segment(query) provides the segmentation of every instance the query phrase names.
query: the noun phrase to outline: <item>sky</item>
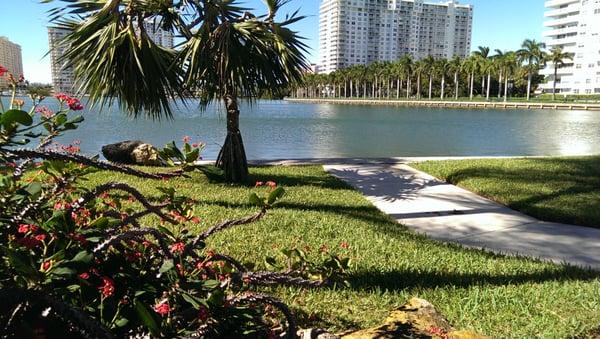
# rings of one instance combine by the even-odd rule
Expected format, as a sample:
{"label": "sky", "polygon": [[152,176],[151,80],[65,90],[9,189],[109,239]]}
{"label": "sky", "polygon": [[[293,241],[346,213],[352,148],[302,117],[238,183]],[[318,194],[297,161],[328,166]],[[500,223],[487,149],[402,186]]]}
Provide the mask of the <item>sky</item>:
{"label": "sky", "polygon": [[[527,38],[542,40],[544,0],[462,0],[459,2],[474,5],[474,15],[472,45],[474,50],[479,46],[487,46],[492,49],[509,50],[518,49],[522,41]],[[51,83],[51,79],[48,42],[46,26],[48,21],[46,11],[60,3],[56,1],[54,5],[40,4],[40,0],[0,0],[0,6],[2,13],[0,20],[0,36],[5,36],[22,47],[25,77],[31,82]],[[291,13],[297,9],[307,18],[295,25],[294,29],[307,39],[307,43],[311,49],[308,59],[315,64],[318,60],[318,18],[320,0],[293,0],[283,9],[283,13]],[[258,9],[262,14],[264,6],[261,0],[239,0],[248,7]]]}

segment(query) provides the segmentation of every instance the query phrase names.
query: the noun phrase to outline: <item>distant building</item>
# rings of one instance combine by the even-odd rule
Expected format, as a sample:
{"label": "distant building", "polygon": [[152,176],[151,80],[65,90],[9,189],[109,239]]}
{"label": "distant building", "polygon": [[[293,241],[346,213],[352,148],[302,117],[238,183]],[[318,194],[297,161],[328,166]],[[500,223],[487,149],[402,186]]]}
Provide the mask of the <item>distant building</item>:
{"label": "distant building", "polygon": [[74,91],[74,85],[75,81],[73,67],[66,67],[64,63],[59,59],[64,55],[65,47],[59,43],[69,34],[68,30],[52,27],[48,27],[48,34],[50,51],[51,65],[52,81],[55,92],[61,92],[70,93]]}
{"label": "distant building", "polygon": [[[65,52],[65,47],[59,43],[69,34],[68,30],[52,27],[48,27],[48,33],[51,59],[52,79],[55,92],[72,93],[75,89],[75,77],[72,67],[66,67],[65,64],[60,62],[61,58]],[[158,45],[168,48],[174,48],[174,36],[172,32],[168,32],[159,28],[158,24],[150,20],[146,20],[144,23],[145,30],[149,37]]]}
{"label": "distant building", "polygon": [[[561,47],[564,51],[572,54],[573,60],[565,60],[565,67],[558,69],[556,89],[558,93],[569,94],[600,94],[600,3],[596,0],[553,0],[545,2],[546,11],[544,15],[546,19],[544,23],[546,30],[543,34],[547,48]],[[543,92],[552,92],[554,76],[554,64],[549,64],[541,73],[547,76],[549,81],[541,86]]]}
{"label": "distant building", "polygon": [[407,53],[418,60],[430,55],[438,58],[450,58],[456,55],[463,57],[470,55],[472,29],[473,9],[472,5],[461,5],[455,0],[438,3],[426,2],[422,0],[323,0],[320,9],[320,64],[323,72],[327,73],[353,65],[368,64],[378,61],[395,61]]}
{"label": "distant building", "polygon": [[[23,74],[23,70],[22,53],[21,46],[12,42],[5,37],[0,36],[0,65],[4,67],[12,74],[17,78]],[[8,86],[8,82],[5,76],[0,78],[0,89]]]}

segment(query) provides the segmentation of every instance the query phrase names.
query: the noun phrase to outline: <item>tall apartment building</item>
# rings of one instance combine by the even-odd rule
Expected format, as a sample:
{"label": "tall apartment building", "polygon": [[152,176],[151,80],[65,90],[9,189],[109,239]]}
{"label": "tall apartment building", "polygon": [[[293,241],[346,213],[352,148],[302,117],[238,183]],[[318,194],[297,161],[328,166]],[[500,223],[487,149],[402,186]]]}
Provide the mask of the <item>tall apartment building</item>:
{"label": "tall apartment building", "polygon": [[64,63],[60,60],[65,51],[65,47],[60,42],[69,34],[68,30],[52,27],[48,27],[48,33],[50,52],[52,81],[55,92],[61,92],[70,93],[74,91],[75,79],[72,67],[66,67]]}
{"label": "tall apartment building", "polygon": [[470,54],[471,44],[473,9],[472,5],[463,5],[454,0],[436,3],[419,0],[323,0],[320,9],[320,69],[326,73],[350,66],[375,62],[395,60],[407,54],[418,60],[430,55],[439,58],[450,58],[456,55],[464,57]]}
{"label": "tall apartment building", "polygon": [[[544,2],[546,9],[544,26],[546,30],[543,34],[547,48],[561,47],[564,51],[572,54],[573,60],[565,60],[565,67],[558,69],[556,92],[566,94],[587,94],[600,93],[600,0],[552,0]],[[552,92],[554,76],[554,64],[549,64],[541,73],[547,76],[548,81],[540,87],[545,92]]]}
{"label": "tall apartment building", "polygon": [[[23,75],[23,71],[22,54],[21,46],[12,42],[5,37],[0,36],[0,65],[4,67],[12,74],[16,77]],[[0,77],[0,89],[4,88],[8,86],[8,82],[6,77]]]}
{"label": "tall apartment building", "polygon": [[[65,63],[61,63],[61,58],[64,54],[65,50],[65,46],[60,43],[70,31],[54,27],[48,27],[48,32],[51,61],[52,79],[55,92],[61,92],[70,93],[76,90],[75,83],[74,70],[70,67],[66,67]],[[158,45],[169,48],[174,48],[174,34],[161,29],[156,22],[147,19],[144,23],[144,27],[149,37]]]}

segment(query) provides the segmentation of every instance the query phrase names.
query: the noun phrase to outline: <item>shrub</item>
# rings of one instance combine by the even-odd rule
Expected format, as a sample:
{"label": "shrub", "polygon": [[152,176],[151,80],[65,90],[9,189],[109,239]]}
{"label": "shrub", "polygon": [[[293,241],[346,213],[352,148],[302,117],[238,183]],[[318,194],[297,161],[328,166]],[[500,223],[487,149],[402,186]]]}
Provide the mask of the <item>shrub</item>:
{"label": "shrub", "polygon": [[[259,221],[286,193],[273,182],[250,196],[250,201],[257,206],[257,212],[244,218],[224,221],[195,236],[187,227],[200,221],[193,211],[194,201],[178,195],[173,189],[160,188],[161,196],[150,200],[134,188],[125,184],[112,182],[88,190],[81,185],[86,175],[99,169],[118,172],[158,181],[180,176],[192,168],[191,162],[199,158],[200,146],[185,146],[182,152],[173,144],[163,153],[165,157],[179,162],[183,170],[160,173],[149,173],[79,155],[77,145],[51,148],[52,139],[82,124],[83,118],[72,113],[83,108],[78,99],[59,93],[60,111],[54,112],[40,105],[41,97],[32,97],[34,106],[28,111],[22,111],[24,103],[12,100],[8,109],[0,108],[0,255],[4,264],[0,267],[0,300],[4,306],[0,312],[0,325],[8,336],[22,337],[43,336],[130,337],[149,334],[158,337],[190,336],[211,337],[272,337],[276,335],[295,336],[296,325],[291,310],[276,298],[252,291],[253,286],[290,285],[314,288],[338,279],[348,265],[348,259],[330,255],[322,262],[308,262],[301,251],[286,250],[289,266],[281,265],[273,257],[267,260],[270,266],[285,268],[285,273],[250,271],[235,259],[205,248],[205,240],[219,231]],[[156,215],[162,222],[151,227],[142,224],[143,217]],[[20,147],[37,142],[35,149]]]}

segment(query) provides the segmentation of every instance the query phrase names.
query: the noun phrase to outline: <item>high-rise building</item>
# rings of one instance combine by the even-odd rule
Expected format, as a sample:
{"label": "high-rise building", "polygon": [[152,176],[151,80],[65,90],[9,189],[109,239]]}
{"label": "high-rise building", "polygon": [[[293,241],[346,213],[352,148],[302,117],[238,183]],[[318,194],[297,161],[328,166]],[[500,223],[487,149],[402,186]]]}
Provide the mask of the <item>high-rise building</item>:
{"label": "high-rise building", "polygon": [[327,73],[353,65],[366,64],[378,61],[393,61],[408,53],[418,60],[430,55],[437,58],[450,58],[456,55],[463,57],[469,55],[471,47],[473,9],[472,5],[463,5],[454,0],[437,3],[427,2],[420,0],[323,0],[320,9],[320,65],[323,72]]}
{"label": "high-rise building", "polygon": [[[61,64],[61,58],[64,54],[66,47],[61,42],[70,32],[64,29],[53,27],[48,27],[48,31],[50,50],[53,87],[56,92],[72,93],[75,89],[75,79],[72,67],[67,67],[63,61]],[[174,37],[173,33],[161,29],[155,21],[147,19],[144,23],[145,30],[149,37],[158,45],[169,48],[173,48],[174,44]]]}
{"label": "high-rise building", "polygon": [[53,27],[48,27],[48,34],[50,51],[51,65],[52,81],[55,92],[61,92],[70,93],[74,91],[74,86],[75,82],[74,77],[74,72],[72,67],[66,67],[64,62],[61,62],[61,58],[64,54],[65,50],[65,46],[60,43],[69,33],[69,31],[64,29]]}
{"label": "high-rise building", "polygon": [[[0,65],[4,67],[12,74],[16,77],[23,75],[23,71],[22,54],[21,46],[12,42],[5,37],[0,36]],[[8,83],[6,77],[0,77],[0,89],[7,87]]]}
{"label": "high-rise building", "polygon": [[[546,9],[544,26],[546,30],[543,34],[547,48],[561,47],[563,51],[571,54],[574,60],[564,60],[565,66],[558,69],[556,89],[557,93],[570,94],[587,94],[600,93],[600,2],[596,0],[553,0],[544,2]],[[544,92],[552,92],[554,77],[554,65],[550,63],[541,73],[547,76],[548,81],[540,86]]]}

